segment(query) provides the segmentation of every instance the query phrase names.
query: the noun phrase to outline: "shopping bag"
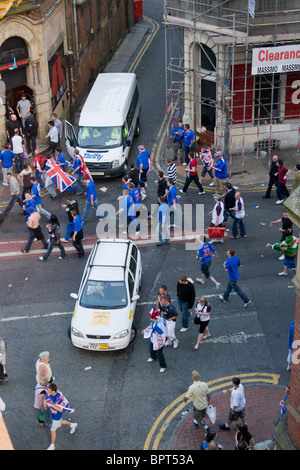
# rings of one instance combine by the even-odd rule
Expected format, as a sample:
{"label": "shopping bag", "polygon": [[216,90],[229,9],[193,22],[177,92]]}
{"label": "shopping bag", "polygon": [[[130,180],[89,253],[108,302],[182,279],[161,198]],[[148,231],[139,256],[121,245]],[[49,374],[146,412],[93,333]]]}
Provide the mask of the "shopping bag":
{"label": "shopping bag", "polygon": [[211,405],[209,407],[208,405],[206,412],[208,417],[212,423],[213,424],[215,424],[216,418],[216,407],[215,407]]}
{"label": "shopping bag", "polygon": [[5,404],[1,398],[0,396],[0,412],[5,411]]}
{"label": "shopping bag", "polygon": [[23,153],[23,157],[24,159],[28,159],[29,158],[27,153],[24,149]]}

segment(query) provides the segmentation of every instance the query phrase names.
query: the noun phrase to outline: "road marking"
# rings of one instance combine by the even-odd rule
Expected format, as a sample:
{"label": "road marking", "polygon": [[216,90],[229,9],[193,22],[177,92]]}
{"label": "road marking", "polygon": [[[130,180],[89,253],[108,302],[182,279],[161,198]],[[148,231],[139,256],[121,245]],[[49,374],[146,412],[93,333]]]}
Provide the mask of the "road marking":
{"label": "road marking", "polygon": [[142,58],[146,51],[149,47],[157,33],[160,27],[158,23],[155,21],[147,17],[144,17],[145,20],[152,24],[152,29],[150,35],[149,35],[141,49],[137,55],[137,56],[131,65],[128,71],[129,72],[134,72],[137,68]]}
{"label": "road marking", "polygon": [[[181,411],[188,403],[183,402],[186,392],[185,392],[174,400],[171,404],[166,407],[158,417],[154,423],[146,439],[144,446],[144,450],[157,450],[162,437],[165,431],[171,422]],[[255,383],[260,382],[278,385],[280,376],[279,374],[261,373],[257,373],[241,374],[237,373],[226,377],[220,378],[207,382],[210,392],[217,391],[230,387],[232,387],[232,377],[237,376],[243,379],[242,383]],[[160,427],[155,439],[155,434],[159,427]],[[151,443],[154,438],[153,444],[150,448]]]}
{"label": "road marking", "polygon": [[4,323],[9,322],[24,320],[31,320],[43,318],[52,317],[58,316],[69,315],[73,314],[73,310],[72,312],[55,312],[48,314],[40,314],[34,315],[18,316],[14,317],[2,318],[0,319],[0,323]]}

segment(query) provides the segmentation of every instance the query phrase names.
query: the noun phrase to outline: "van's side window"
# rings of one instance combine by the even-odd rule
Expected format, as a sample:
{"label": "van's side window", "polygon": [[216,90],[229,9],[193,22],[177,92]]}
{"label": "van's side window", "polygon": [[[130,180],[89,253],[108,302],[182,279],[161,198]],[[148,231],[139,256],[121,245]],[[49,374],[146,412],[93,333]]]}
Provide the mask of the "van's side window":
{"label": "van's side window", "polygon": [[139,94],[138,87],[136,87],[131,103],[126,119],[128,128],[128,130],[130,130],[134,116],[135,112],[138,102],[139,98]]}

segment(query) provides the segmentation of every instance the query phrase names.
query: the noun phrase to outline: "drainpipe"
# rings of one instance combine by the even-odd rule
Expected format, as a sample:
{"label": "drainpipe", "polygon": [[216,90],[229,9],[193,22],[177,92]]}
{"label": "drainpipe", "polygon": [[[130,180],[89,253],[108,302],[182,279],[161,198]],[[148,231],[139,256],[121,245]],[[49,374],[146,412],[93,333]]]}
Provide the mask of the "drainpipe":
{"label": "drainpipe", "polygon": [[79,49],[78,32],[77,15],[76,4],[77,6],[77,1],[75,0],[73,0],[72,5],[73,3],[73,19],[74,23],[75,41],[75,56],[77,64],[78,64],[79,60]]}

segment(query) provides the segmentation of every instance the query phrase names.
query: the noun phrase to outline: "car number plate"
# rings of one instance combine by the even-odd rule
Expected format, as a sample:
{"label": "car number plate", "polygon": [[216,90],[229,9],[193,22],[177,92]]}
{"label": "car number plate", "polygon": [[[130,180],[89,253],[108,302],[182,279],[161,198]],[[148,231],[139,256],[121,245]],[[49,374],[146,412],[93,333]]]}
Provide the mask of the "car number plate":
{"label": "car number plate", "polygon": [[92,175],[99,176],[104,176],[104,172],[91,172]]}
{"label": "car number plate", "polygon": [[98,347],[100,349],[108,349],[108,344],[99,344]]}

